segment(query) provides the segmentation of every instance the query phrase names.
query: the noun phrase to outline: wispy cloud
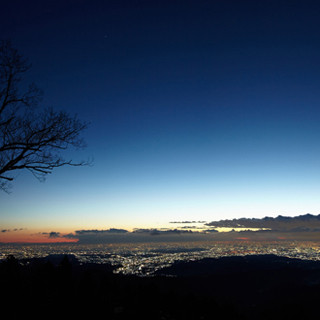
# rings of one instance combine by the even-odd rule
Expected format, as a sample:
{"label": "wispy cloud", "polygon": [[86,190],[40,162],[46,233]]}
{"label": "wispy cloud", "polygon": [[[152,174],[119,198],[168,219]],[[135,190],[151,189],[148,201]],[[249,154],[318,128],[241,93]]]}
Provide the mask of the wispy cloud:
{"label": "wispy cloud", "polygon": [[169,223],[174,224],[191,224],[195,223],[202,224],[206,223],[208,221],[172,221]]}
{"label": "wispy cloud", "polygon": [[4,233],[9,232],[13,232],[25,230],[25,228],[17,228],[13,229],[2,229],[1,232]]}

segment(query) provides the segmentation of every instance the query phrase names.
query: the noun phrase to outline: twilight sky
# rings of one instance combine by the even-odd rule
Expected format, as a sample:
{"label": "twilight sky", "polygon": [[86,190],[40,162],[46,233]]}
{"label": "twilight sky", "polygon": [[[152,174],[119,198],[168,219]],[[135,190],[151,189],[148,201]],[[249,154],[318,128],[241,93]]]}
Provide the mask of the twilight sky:
{"label": "twilight sky", "polygon": [[27,172],[19,172],[11,194],[0,193],[0,229],[18,229],[15,234],[35,234],[39,232],[69,232],[79,229],[138,228],[168,226],[170,221],[193,220],[212,220],[283,215],[292,216],[309,212],[317,215],[320,211],[320,93],[320,5],[319,1],[243,0],[198,1],[70,0],[58,1],[12,0],[2,4],[0,15],[0,39],[9,39],[33,65],[26,80],[33,81],[44,90],[43,105],[65,110],[91,123],[84,135],[88,146],[84,151],[69,150],[65,156],[77,160],[94,157],[94,166],[81,168],[67,167],[58,169],[42,184]]}

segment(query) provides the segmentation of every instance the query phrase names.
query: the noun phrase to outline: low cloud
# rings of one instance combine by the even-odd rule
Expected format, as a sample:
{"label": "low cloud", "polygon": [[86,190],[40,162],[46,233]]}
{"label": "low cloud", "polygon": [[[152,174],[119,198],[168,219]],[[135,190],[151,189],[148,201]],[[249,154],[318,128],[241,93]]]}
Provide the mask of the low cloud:
{"label": "low cloud", "polygon": [[17,228],[13,229],[2,229],[1,232],[4,233],[9,232],[13,232],[25,230],[24,228]]}
{"label": "low cloud", "polygon": [[143,234],[158,235],[175,234],[179,234],[192,233],[192,231],[191,230],[187,230],[169,229],[164,230],[154,229],[136,229],[131,233],[141,233],[139,234],[145,233]]}
{"label": "low cloud", "polygon": [[[77,230],[68,234],[62,234],[58,232],[41,233],[51,239],[59,239],[74,240],[82,244],[126,243],[171,242],[200,241],[206,241],[210,240],[217,241],[238,241],[248,239],[253,241],[268,240],[319,240],[320,224],[320,216],[314,216],[310,214],[296,217],[289,217],[279,216],[275,218],[249,219],[245,218],[239,219],[215,221],[206,224],[204,229],[196,226],[196,224],[205,221],[192,221],[170,222],[173,223],[181,223],[185,224],[176,228],[138,228],[131,231],[114,228],[98,230],[99,229],[87,229]],[[220,228],[226,228],[232,231],[226,232],[220,232]],[[10,230],[4,229],[0,232],[9,232]],[[262,228],[268,228],[263,231]]]}
{"label": "low cloud", "polygon": [[169,223],[174,224],[188,224],[199,223],[203,224],[207,222],[205,221],[173,221]]}
{"label": "low cloud", "polygon": [[40,234],[47,236],[48,236],[48,238],[52,239],[61,238],[62,236],[60,232],[53,232],[53,231],[49,233],[45,232],[43,232]]}
{"label": "low cloud", "polygon": [[61,236],[60,232],[50,232],[49,234],[49,238],[60,238]]}
{"label": "low cloud", "polygon": [[256,218],[244,218],[228,220],[213,221],[205,225],[209,227],[220,228],[262,228],[266,228],[271,230],[274,232],[291,232],[295,233],[300,232],[312,232],[320,230],[320,215],[305,214],[307,215],[302,215],[293,217],[289,217],[280,215],[276,217],[265,217],[260,219]]}
{"label": "low cloud", "polygon": [[212,233],[216,233],[219,231],[215,229],[207,229],[203,232]]}
{"label": "low cloud", "polygon": [[128,230],[123,229],[109,228],[111,229],[102,230],[92,229],[84,230],[86,229],[81,230],[77,230],[64,236],[64,238],[69,239],[78,240],[80,244],[81,243],[104,243],[123,242],[124,238],[125,237],[129,234]]}
{"label": "low cloud", "polygon": [[112,229],[102,230],[79,230],[75,231],[76,236],[77,235],[90,234],[123,234],[128,233],[128,230],[123,229],[119,229],[111,228]]}
{"label": "low cloud", "polygon": [[148,242],[152,242],[189,241],[193,241],[196,234],[200,235],[200,232],[193,232],[189,230],[169,229],[148,229],[138,228],[130,232],[123,229],[94,230],[77,230],[74,232],[63,236],[68,239],[78,240],[78,243],[88,244],[103,243],[125,243]]}

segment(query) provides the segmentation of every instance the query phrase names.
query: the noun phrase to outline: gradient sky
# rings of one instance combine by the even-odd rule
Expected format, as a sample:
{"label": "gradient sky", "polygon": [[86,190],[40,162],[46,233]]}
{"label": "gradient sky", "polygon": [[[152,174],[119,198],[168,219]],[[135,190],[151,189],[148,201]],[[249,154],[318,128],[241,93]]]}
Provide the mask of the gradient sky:
{"label": "gradient sky", "polygon": [[33,65],[25,80],[33,81],[44,90],[43,105],[65,110],[91,123],[84,135],[88,146],[84,151],[69,150],[65,156],[77,160],[93,156],[94,166],[81,168],[67,167],[58,169],[42,184],[27,172],[18,172],[11,194],[0,193],[1,229],[23,228],[29,232],[68,232],[76,229],[154,227],[164,226],[175,220],[216,220],[229,218],[275,216],[279,214],[290,216],[307,213],[318,214],[320,210],[320,58],[320,3],[316,1],[227,1],[173,1],[70,0],[58,1],[12,0],[2,4],[0,15],[0,39],[9,39]]}

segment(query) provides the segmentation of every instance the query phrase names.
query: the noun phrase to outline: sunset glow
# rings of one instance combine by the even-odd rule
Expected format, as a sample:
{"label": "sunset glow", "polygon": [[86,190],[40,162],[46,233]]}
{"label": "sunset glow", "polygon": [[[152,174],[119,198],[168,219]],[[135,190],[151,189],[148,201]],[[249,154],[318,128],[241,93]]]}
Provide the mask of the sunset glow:
{"label": "sunset glow", "polygon": [[[298,4],[228,1],[204,1],[178,4],[173,1],[143,3],[136,5],[131,1],[81,2],[51,2],[42,6],[22,1],[19,7],[9,1],[1,12],[0,39],[9,39],[22,57],[32,65],[27,72],[23,72],[18,87],[21,92],[33,81],[44,93],[38,107],[34,106],[34,114],[49,107],[88,123],[87,129],[79,132],[85,143],[85,148],[72,147],[72,143],[45,155],[61,152],[61,159],[75,163],[86,162],[87,166],[58,166],[40,183],[29,169],[5,172],[13,179],[10,189],[0,193],[0,242],[50,242],[77,241],[65,236],[81,230],[120,230],[180,228],[184,230],[193,225],[173,225],[174,221],[217,221],[227,219],[276,217],[280,215],[291,217],[307,214],[317,215],[320,211],[320,168],[319,123],[320,119],[319,72],[319,34],[318,4]],[[188,229],[199,233],[197,224]],[[233,231],[226,227],[217,231]]]}

